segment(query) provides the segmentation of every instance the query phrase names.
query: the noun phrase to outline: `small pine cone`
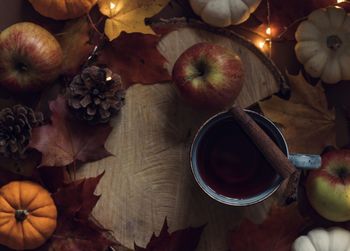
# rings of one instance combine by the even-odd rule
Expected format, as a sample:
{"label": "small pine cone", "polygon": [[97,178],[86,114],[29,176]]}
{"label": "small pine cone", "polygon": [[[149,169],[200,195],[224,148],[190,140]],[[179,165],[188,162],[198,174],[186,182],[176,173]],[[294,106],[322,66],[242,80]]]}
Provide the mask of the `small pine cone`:
{"label": "small pine cone", "polygon": [[87,121],[92,124],[104,123],[109,122],[112,116],[118,113],[124,104],[124,99],[125,93],[122,87],[122,82],[120,76],[114,73],[107,68],[101,68],[96,66],[92,66],[84,69],[81,74],[74,77],[67,89],[67,96],[68,104],[71,108],[78,119]]}
{"label": "small pine cone", "polygon": [[0,111],[0,155],[4,157],[9,158],[18,159],[23,157],[30,140],[32,131],[32,128],[36,127],[42,124],[43,120],[43,113],[35,113],[31,108],[24,106],[20,105],[16,105],[10,108],[5,108]]}

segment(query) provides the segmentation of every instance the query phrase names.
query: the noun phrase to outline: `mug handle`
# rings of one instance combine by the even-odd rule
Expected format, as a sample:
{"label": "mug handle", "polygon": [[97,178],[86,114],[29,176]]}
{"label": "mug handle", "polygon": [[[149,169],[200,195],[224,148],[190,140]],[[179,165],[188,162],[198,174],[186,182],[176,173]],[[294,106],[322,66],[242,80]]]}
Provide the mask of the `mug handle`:
{"label": "mug handle", "polygon": [[321,156],[317,155],[301,154],[290,154],[288,158],[292,163],[295,166],[299,169],[309,170],[321,168],[322,162]]}

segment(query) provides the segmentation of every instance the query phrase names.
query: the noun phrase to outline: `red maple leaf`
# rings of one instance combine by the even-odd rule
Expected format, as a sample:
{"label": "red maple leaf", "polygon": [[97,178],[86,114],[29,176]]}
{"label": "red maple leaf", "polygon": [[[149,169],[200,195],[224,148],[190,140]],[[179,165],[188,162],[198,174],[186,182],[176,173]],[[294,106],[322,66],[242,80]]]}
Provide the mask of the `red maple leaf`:
{"label": "red maple leaf", "polygon": [[271,211],[267,219],[261,224],[257,225],[247,220],[242,223],[239,228],[231,233],[229,240],[231,251],[285,251],[290,250],[293,242],[307,225],[307,221],[299,214],[298,208],[296,203],[295,203],[287,207],[274,207]]}
{"label": "red maple leaf", "polygon": [[57,192],[53,194],[53,198],[57,207],[59,208],[59,212],[66,217],[74,217],[74,218],[86,220],[89,216],[93,208],[94,208],[100,197],[94,194],[97,186],[104,174],[104,172],[96,177],[78,180],[71,183],[65,185],[59,188]]}
{"label": "red maple leaf", "polygon": [[52,195],[58,210],[58,225],[53,235],[46,244],[39,249],[39,251],[49,251],[53,250],[68,251],[99,251],[106,250],[111,246],[120,246],[120,243],[113,239],[109,231],[103,228],[96,220],[91,217],[91,213],[100,196],[94,194],[96,188],[104,173],[99,175],[99,176],[80,180],[67,184],[57,190],[58,191]]}
{"label": "red maple leaf", "polygon": [[181,230],[176,231],[170,234],[168,230],[167,220],[165,218],[165,221],[159,236],[156,236],[154,233],[152,236],[149,243],[147,244],[146,248],[141,248],[135,244],[135,251],[166,251],[164,250],[171,251],[191,251],[195,250],[199,242],[204,226],[196,228],[192,228],[192,227]]}
{"label": "red maple leaf", "polygon": [[105,142],[112,130],[111,125],[102,125],[92,126],[80,121],[78,121],[71,117],[65,100],[61,95],[54,101],[50,102],[49,106],[52,113],[51,119],[52,123],[33,129],[30,147],[36,149],[42,153],[42,166],[66,166],[76,161],[87,162],[95,161],[112,155],[104,147]]}
{"label": "red maple leaf", "polygon": [[65,183],[65,182],[68,178],[69,175],[66,168],[55,168],[43,166],[43,167],[38,168],[34,171],[32,175],[36,180],[40,180],[42,182],[40,182],[48,191],[52,192],[56,192],[58,188],[62,187]]}
{"label": "red maple leaf", "polygon": [[161,55],[157,49],[157,45],[160,39],[158,36],[139,33],[127,33],[123,32],[118,38],[107,44],[105,48],[103,48],[97,62],[106,65],[121,76],[125,85],[129,86],[136,83],[151,84],[171,80],[170,76],[164,65],[166,62],[165,58]]}

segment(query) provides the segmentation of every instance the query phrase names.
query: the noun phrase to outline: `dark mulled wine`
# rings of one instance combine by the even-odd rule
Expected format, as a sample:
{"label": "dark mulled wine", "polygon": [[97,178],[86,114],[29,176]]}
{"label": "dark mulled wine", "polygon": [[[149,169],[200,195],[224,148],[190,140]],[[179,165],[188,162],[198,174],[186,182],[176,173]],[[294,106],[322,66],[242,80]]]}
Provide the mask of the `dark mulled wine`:
{"label": "dark mulled wine", "polygon": [[[242,199],[252,197],[262,193],[272,186],[274,181],[279,178],[277,174],[254,144],[243,131],[235,122],[233,118],[226,118],[212,126],[203,136],[199,145],[197,156],[198,166],[200,174],[209,187],[218,193],[228,197]],[[269,136],[272,136],[270,132],[266,131]]]}

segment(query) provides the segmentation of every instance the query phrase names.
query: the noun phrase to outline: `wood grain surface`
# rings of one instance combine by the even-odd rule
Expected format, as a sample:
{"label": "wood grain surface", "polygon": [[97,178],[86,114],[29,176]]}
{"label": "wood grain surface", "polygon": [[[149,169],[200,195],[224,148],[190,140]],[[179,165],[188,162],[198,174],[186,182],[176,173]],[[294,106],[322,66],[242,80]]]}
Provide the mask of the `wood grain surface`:
{"label": "wood grain surface", "polygon": [[[114,231],[115,237],[124,245],[132,249],[134,241],[139,245],[145,246],[153,232],[159,233],[165,217],[167,217],[171,231],[190,226],[197,226],[207,224],[200,243],[198,250],[211,250],[216,251],[227,250],[227,234],[246,216],[256,221],[262,220],[266,213],[271,200],[249,208],[237,208],[223,205],[212,200],[202,192],[195,182],[190,170],[189,157],[189,149],[194,135],[201,124],[213,114],[206,113],[191,109],[181,100],[172,84],[168,83],[149,86],[136,85],[127,90],[126,104],[118,118],[114,121],[115,127],[107,143],[107,147],[115,156],[86,166],[80,171],[79,176],[90,176],[107,171],[97,191],[103,195],[94,212],[95,217],[106,227]],[[175,58],[191,45],[202,40],[214,42],[233,49],[242,57],[247,72],[245,82],[245,88],[238,100],[238,104],[245,107],[277,91],[279,85],[269,70],[257,57],[241,44],[232,41],[228,38],[202,31],[194,31],[186,28],[171,33],[163,39],[159,47],[162,52],[169,60],[170,70]]]}

